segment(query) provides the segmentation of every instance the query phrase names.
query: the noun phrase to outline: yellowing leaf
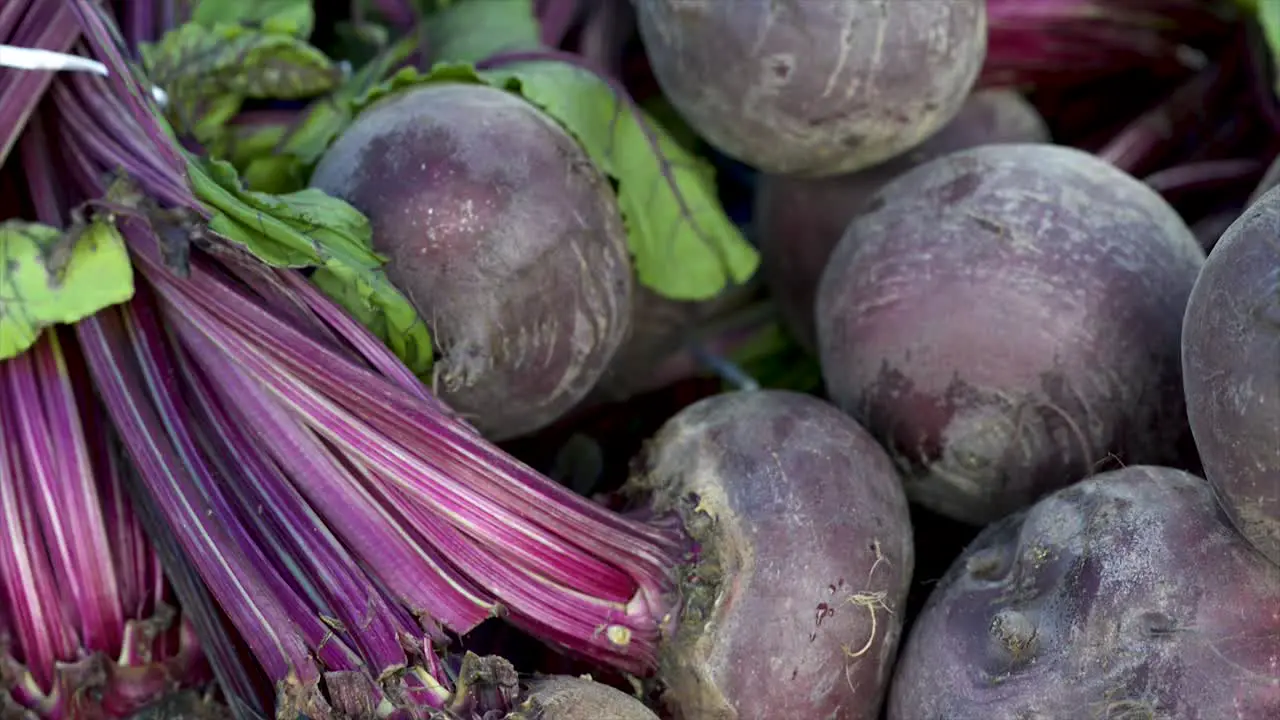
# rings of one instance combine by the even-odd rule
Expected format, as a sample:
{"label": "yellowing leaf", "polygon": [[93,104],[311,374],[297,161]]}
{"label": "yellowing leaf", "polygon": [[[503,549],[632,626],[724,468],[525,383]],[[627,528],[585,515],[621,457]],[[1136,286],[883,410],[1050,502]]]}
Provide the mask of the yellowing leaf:
{"label": "yellowing leaf", "polygon": [[167,113],[178,129],[191,132],[202,142],[211,141],[247,98],[298,99],[317,96],[332,90],[343,79],[340,70],[320,51],[294,35],[221,24],[209,27],[192,22],[166,33],[159,43],[140,47],[148,77],[168,94]]}
{"label": "yellowing leaf", "polygon": [[59,323],[74,323],[106,307],[129,300],[134,292],[132,269],[123,239],[113,225],[97,220],[78,233],[68,234],[49,226],[18,221],[0,222],[0,360],[16,356],[31,347],[44,329]]}

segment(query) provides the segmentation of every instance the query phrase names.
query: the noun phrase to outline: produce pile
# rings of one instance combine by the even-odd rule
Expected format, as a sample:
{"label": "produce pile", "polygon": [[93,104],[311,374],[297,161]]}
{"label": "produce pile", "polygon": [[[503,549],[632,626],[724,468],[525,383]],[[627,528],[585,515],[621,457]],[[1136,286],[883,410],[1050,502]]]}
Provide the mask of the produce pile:
{"label": "produce pile", "polygon": [[1280,718],[1280,2],[1243,0],[0,0],[0,718],[17,719],[942,720]]}

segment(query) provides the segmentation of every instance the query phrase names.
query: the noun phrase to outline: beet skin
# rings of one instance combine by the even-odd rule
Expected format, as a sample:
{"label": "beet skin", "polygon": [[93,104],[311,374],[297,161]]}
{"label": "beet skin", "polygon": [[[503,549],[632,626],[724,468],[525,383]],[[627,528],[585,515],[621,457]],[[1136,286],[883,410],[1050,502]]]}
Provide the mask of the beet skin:
{"label": "beet skin", "polygon": [[437,84],[409,88],[375,102],[336,140],[316,168],[310,183],[360,209],[372,223],[374,248],[388,257],[387,275],[409,298],[431,330],[437,354],[435,387],[443,399],[491,439],[504,440],[543,428],[579,403],[599,379],[625,337],[632,311],[633,271],[621,215],[609,181],[568,133],[545,113],[513,94],[482,85]]}
{"label": "beet skin", "polygon": [[785,391],[761,390],[716,395],[691,405],[669,420],[643,450],[630,490],[646,495],[657,513],[676,512],[701,553],[681,574],[682,608],[673,634],[661,649],[660,688],[664,707],[678,720],[775,720],[781,718],[838,718],[842,720],[875,720],[879,715],[901,632],[901,613],[915,560],[907,504],[893,463],[868,433],[836,408],[814,397]]}
{"label": "beet skin", "polygon": [[1220,512],[1210,486],[1200,478],[1168,467],[1136,466],[1099,475],[1045,497],[1036,504],[985,529],[939,583],[907,637],[893,682],[887,720],[1065,720],[1069,718],[1214,720],[1280,718],[1280,571],[1241,539]]}
{"label": "beet skin", "polygon": [[986,53],[986,17],[984,0],[949,0],[945,2],[838,0],[634,0],[639,30],[653,73],[665,96],[698,134],[724,153],[768,173],[819,177],[851,172],[874,165],[915,146],[946,124],[958,111],[978,77]]}
{"label": "beet skin", "polygon": [[825,178],[804,178],[776,175],[761,175],[756,182],[754,218],[762,262],[762,273],[789,329],[803,347],[813,352],[816,348],[814,299],[823,268],[851,220],[862,211],[876,191],[903,172],[942,155],[975,146],[999,142],[1048,142],[1050,138],[1044,122],[1033,106],[1018,93],[1010,90],[986,90],[972,93],[953,120],[919,146],[862,171]]}
{"label": "beet skin", "polygon": [[1214,485],[1224,507],[1246,538],[1276,563],[1280,564],[1280,273],[1280,186],[1265,193],[1223,234],[1209,256],[1191,294],[1184,321],[1182,354],[1187,412],[1206,477]]}
{"label": "beet skin", "polygon": [[823,273],[816,303],[820,362],[831,398],[876,436],[904,470],[908,497],[941,514],[976,525],[985,524],[1112,463],[1180,465],[1191,442],[1181,387],[1181,326],[1186,303],[1205,256],[1196,239],[1167,201],[1136,179],[1083,151],[1046,144],[991,144],[946,155],[912,169],[881,189],[866,212],[851,223]]}

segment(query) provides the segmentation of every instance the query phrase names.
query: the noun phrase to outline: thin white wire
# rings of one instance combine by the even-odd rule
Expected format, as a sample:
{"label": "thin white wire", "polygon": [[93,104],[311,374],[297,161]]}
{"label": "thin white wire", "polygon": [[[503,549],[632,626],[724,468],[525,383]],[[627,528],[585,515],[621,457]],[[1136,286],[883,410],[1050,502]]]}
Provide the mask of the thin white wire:
{"label": "thin white wire", "polygon": [[[0,43],[0,68],[23,70],[64,72],[88,72],[105,77],[109,75],[109,70],[103,63],[77,55],[33,48],[25,48]],[[163,107],[167,102],[167,95],[161,88],[153,86],[151,92],[154,99]]]}
{"label": "thin white wire", "polygon": [[108,68],[103,64],[82,56],[39,49],[0,44],[0,66],[23,70],[68,71],[89,72],[103,76],[108,76]]}

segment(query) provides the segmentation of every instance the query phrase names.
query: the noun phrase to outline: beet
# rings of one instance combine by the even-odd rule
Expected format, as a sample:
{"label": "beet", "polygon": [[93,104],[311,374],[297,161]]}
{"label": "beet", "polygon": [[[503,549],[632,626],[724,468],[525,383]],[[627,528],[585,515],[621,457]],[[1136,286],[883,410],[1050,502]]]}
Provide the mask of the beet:
{"label": "beet", "polygon": [[526,701],[507,720],[658,720],[658,716],[638,700],[612,687],[583,678],[568,676],[549,676],[536,679],[530,685]]}
{"label": "beet", "polygon": [[1190,445],[1180,375],[1181,318],[1204,256],[1194,236],[1167,202],[1141,182],[1083,151],[1043,144],[999,144],[952,153],[915,168],[883,187],[844,235],[823,274],[816,303],[820,360],[830,397],[878,437],[903,470],[909,497],[941,514],[981,526],[1113,462],[1178,465]]}
{"label": "beet", "polygon": [[635,0],[639,31],[655,77],[664,94],[698,134],[727,155],[769,173],[820,176],[851,172],[876,164],[917,145],[954,117],[978,76],[986,52],[985,3],[981,0],[951,0],[947,2],[815,2],[808,0]]}
{"label": "beet", "polygon": [[691,404],[668,421],[643,450],[628,491],[646,497],[657,514],[675,513],[700,551],[681,572],[683,605],[675,630],[660,652],[659,687],[664,707],[678,720],[808,718],[877,719],[899,642],[902,612],[915,560],[909,515],[899,478],[888,456],[862,428],[832,405],[814,397],[777,389],[723,393]]}
{"label": "beet", "polygon": [[763,276],[779,306],[784,321],[794,337],[807,350],[816,351],[814,304],[817,286],[826,262],[848,225],[880,187],[911,168],[948,153],[979,145],[1000,142],[1049,142],[1049,133],[1040,115],[1020,94],[1007,90],[983,90],[971,95],[951,122],[919,146],[863,171],[826,178],[804,178],[763,174],[756,183],[755,212],[756,234],[761,253]]}
{"label": "beet", "polygon": [[431,331],[438,356],[435,382],[439,396],[494,440],[508,439],[545,427],[580,402],[597,382],[628,332],[634,281],[625,231],[611,184],[572,137],[551,118],[516,95],[483,85],[432,84],[399,91],[364,110],[333,144],[314,171],[312,185],[345,200],[367,215],[372,225],[374,248],[388,257],[387,276],[408,296]]}
{"label": "beet", "polygon": [[1036,718],[1280,718],[1280,689],[1275,670],[1280,654],[1280,572],[1233,531],[1216,504],[1212,490],[1201,478],[1167,467],[1135,466],[1098,475],[1052,494],[1030,507],[986,528],[940,581],[906,640],[892,686],[888,720],[1008,720]]}
{"label": "beet", "polygon": [[1280,564],[1280,410],[1280,278],[1276,275],[1280,262],[1280,187],[1266,192],[1225,231],[1210,254],[1190,296],[1184,321],[1182,355],[1187,412],[1206,477],[1216,487],[1221,503],[1247,539],[1272,560]]}

